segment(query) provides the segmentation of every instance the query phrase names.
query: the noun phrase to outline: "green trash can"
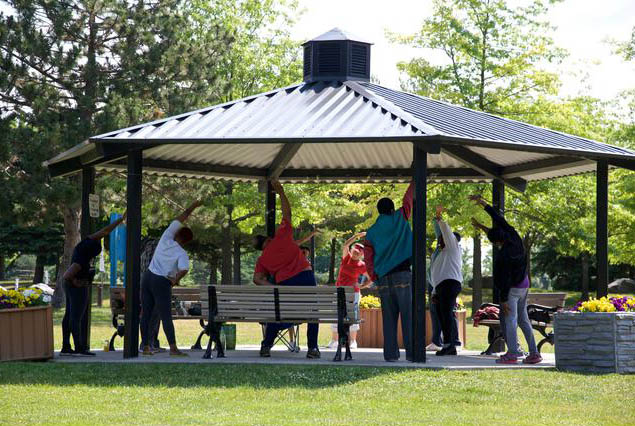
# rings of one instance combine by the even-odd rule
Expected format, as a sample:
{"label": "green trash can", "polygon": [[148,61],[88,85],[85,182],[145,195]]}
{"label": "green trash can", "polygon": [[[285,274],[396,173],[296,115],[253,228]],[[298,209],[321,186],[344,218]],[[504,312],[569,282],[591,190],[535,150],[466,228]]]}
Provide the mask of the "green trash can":
{"label": "green trash can", "polygon": [[226,350],[235,350],[236,346],[236,324],[224,324],[221,329],[221,333],[220,340],[221,338],[221,343]]}

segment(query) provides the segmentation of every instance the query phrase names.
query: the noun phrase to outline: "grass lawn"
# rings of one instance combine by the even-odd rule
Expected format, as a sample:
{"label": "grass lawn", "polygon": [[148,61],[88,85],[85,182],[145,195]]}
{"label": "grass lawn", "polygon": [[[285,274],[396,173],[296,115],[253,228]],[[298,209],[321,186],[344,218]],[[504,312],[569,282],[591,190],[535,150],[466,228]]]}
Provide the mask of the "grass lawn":
{"label": "grass lawn", "polygon": [[141,424],[211,423],[216,424],[270,424],[293,423],[318,424],[527,424],[629,424],[628,406],[635,406],[635,376],[569,374],[552,371],[441,371],[369,368],[256,365],[153,365],[0,363],[0,424],[33,423],[68,424]]}

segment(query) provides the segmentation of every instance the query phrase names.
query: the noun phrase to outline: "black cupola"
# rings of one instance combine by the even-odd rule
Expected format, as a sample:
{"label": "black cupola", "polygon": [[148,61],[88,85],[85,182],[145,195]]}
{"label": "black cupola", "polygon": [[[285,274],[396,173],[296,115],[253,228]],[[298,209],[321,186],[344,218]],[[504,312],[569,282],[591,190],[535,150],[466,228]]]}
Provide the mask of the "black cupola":
{"label": "black cupola", "polygon": [[370,81],[370,43],[337,28],[333,29],[303,44],[304,50],[304,63],[303,74],[305,82],[309,82],[329,80],[339,80],[344,81],[349,80]]}

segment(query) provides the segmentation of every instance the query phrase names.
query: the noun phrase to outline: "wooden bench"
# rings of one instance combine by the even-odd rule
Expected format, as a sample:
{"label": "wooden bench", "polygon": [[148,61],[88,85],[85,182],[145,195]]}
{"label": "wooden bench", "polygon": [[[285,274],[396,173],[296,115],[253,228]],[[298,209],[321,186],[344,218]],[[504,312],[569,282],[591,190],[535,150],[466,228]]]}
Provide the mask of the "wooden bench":
{"label": "wooden bench", "polygon": [[361,322],[354,315],[354,292],[352,287],[330,287],[253,286],[214,285],[206,287],[206,292],[201,294],[202,310],[208,318],[208,330],[206,334],[211,335],[204,358],[212,358],[212,343],[216,343],[217,357],[224,357],[224,351],[220,342],[220,328],[224,322],[287,323],[321,323],[338,324],[339,341],[337,350],[333,361],[342,361],[341,350],[345,347],[345,360],[352,359],[349,343],[349,326]]}
{"label": "wooden bench", "polygon": [[[206,286],[196,287],[181,287],[177,286],[172,288],[172,316],[174,320],[198,320],[201,326],[202,330],[191,349],[202,349],[201,344],[202,337],[206,332],[206,327],[204,315],[191,315],[187,313],[187,306],[191,306],[197,304],[201,305],[201,291],[206,290]],[[125,326],[122,320],[125,314],[125,288],[121,287],[110,287],[110,304],[112,316],[112,323],[115,331],[110,340],[109,345],[109,350],[114,351],[114,341],[117,336],[123,337],[125,332]]]}
{"label": "wooden bench", "polygon": [[[533,329],[538,331],[543,337],[536,347],[540,353],[542,347],[546,342],[553,346],[555,342],[553,328],[553,314],[558,311],[564,308],[567,293],[529,293],[527,300],[527,309],[532,327]],[[491,319],[479,320],[478,325],[488,326],[493,332],[494,336],[487,349],[480,354],[484,355],[491,355],[494,353],[493,349],[504,340],[501,329],[499,320]],[[487,307],[496,307],[500,309],[499,304],[485,303],[478,309],[483,309]],[[552,330],[547,333],[547,329]]]}

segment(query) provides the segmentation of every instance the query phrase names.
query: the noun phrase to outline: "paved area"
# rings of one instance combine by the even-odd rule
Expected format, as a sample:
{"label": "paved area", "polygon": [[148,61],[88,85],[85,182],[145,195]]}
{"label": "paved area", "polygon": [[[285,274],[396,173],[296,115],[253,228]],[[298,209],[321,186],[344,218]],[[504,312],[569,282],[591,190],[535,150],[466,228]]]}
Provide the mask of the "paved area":
{"label": "paved area", "polygon": [[542,363],[534,365],[525,365],[520,362],[516,365],[501,365],[494,362],[496,357],[482,355],[478,352],[465,350],[461,351],[458,356],[448,356],[438,357],[432,352],[427,352],[427,363],[414,363],[405,361],[405,354],[402,350],[401,357],[402,361],[394,362],[384,362],[381,349],[360,348],[353,351],[353,361],[332,362],[335,350],[321,349],[322,359],[306,359],[306,350],[299,353],[291,353],[282,346],[277,346],[272,349],[270,358],[259,358],[259,345],[238,345],[237,350],[233,351],[227,351],[225,358],[202,359],[204,351],[194,351],[184,348],[184,352],[188,353],[189,357],[170,357],[168,353],[161,353],[150,356],[142,356],[132,359],[124,359],[122,350],[111,352],[96,351],[96,357],[59,357],[59,351],[55,353],[54,362],[73,362],[77,363],[92,362],[117,363],[186,363],[199,364],[203,363],[212,364],[226,363],[235,364],[266,364],[340,366],[359,366],[383,368],[388,367],[460,370],[497,369],[542,369],[555,367],[555,359],[553,354],[544,354]]}

